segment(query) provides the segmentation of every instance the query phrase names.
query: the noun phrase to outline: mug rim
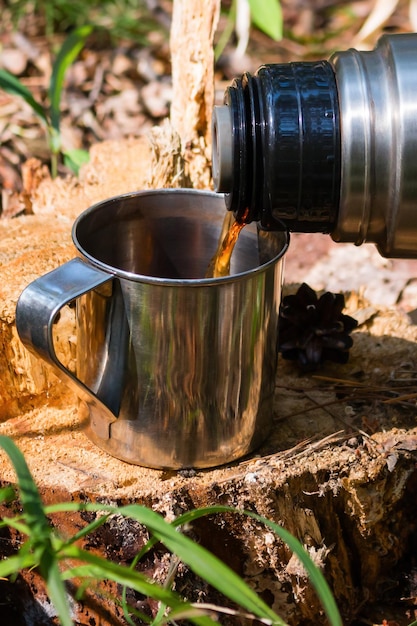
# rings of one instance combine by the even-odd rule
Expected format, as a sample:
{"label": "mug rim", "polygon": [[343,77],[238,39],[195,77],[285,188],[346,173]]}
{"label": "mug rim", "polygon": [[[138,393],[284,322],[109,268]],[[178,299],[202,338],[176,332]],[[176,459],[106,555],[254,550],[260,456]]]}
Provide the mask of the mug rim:
{"label": "mug rim", "polygon": [[[280,252],[266,262],[248,270],[221,277],[183,278],[167,278],[131,272],[122,269],[105,263],[86,251],[78,240],[77,230],[82,221],[105,206],[124,199],[129,199],[133,197],[143,197],[155,195],[177,195],[182,194],[204,196],[219,200],[224,198],[224,194],[212,191],[188,188],[159,188],[134,191],[115,195],[95,203],[83,211],[76,219],[72,227],[72,239],[77,251],[82,258],[92,265],[116,277],[135,282],[163,285],[196,287],[214,284],[218,285],[243,280],[263,272],[269,267],[279,262],[288,250],[290,239],[290,234],[288,230],[279,231],[283,238],[283,243]],[[225,203],[225,214],[227,209]]]}

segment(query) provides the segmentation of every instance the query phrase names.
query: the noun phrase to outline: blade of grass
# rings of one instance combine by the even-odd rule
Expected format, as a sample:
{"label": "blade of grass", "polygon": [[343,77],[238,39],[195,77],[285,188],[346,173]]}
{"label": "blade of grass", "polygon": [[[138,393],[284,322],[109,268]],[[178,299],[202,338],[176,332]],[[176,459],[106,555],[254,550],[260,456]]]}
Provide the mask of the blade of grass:
{"label": "blade of grass", "polygon": [[[113,512],[131,518],[145,525],[152,534],[174,553],[196,573],[227,597],[258,617],[269,619],[271,623],[284,626],[285,622],[271,609],[263,601],[241,578],[219,559],[184,535],[157,513],[143,506],[134,504],[118,508],[101,505],[94,505],[84,504],[82,508],[86,510]],[[84,569],[73,569],[66,573],[65,577],[72,577],[77,575],[92,576],[99,574],[97,569],[88,569],[86,565]],[[138,574],[128,569],[127,572],[119,573],[115,571],[115,575],[127,576],[124,580],[118,579],[120,583],[130,587],[129,576]],[[233,508],[213,507],[204,510],[204,514],[226,511],[236,512]],[[74,546],[65,546],[64,551],[66,556],[77,558],[71,550],[79,550]],[[200,515],[196,513],[188,517],[195,519]],[[48,507],[48,510],[57,510],[57,507]],[[164,602],[163,598],[159,596],[160,601]],[[146,594],[146,590],[139,591]],[[107,566],[113,567],[113,564]]]}
{"label": "blade of grass", "polygon": [[22,97],[38,116],[48,125],[49,123],[47,114],[43,106],[34,99],[30,91],[14,76],[5,69],[0,68],[0,88],[8,93]]}
{"label": "blade of grass", "polygon": [[86,536],[90,535],[94,532],[108,520],[109,514],[98,518],[81,529],[74,535],[70,537],[66,543],[68,545],[75,543]]}
{"label": "blade of grass", "polygon": [[55,608],[60,620],[60,626],[73,626],[69,604],[65,587],[56,556],[51,550],[44,550],[39,566],[41,574],[45,581],[49,597]]}
{"label": "blade of grass", "polygon": [[17,496],[17,495],[14,488],[10,485],[3,488],[0,488],[0,502],[4,502],[9,503],[16,500]]}
{"label": "blade of grass", "polygon": [[10,438],[0,435],[0,445],[5,451],[9,457],[16,473],[19,486],[20,496],[21,501],[25,514],[25,521],[32,535],[32,540],[35,544],[43,541],[50,536],[51,530],[46,516],[44,510],[40,495],[24,457],[20,450]]}
{"label": "blade of grass", "polygon": [[232,0],[228,13],[227,17],[227,21],[219,40],[215,47],[214,54],[215,60],[218,61],[226,46],[233,32],[236,19],[236,0]]}
{"label": "blade of grass", "polygon": [[54,62],[52,72],[49,89],[51,124],[53,132],[51,139],[52,149],[53,152],[59,152],[60,148],[60,107],[62,90],[66,71],[76,58],[85,44],[87,37],[91,34],[93,27],[89,25],[85,25],[74,30],[67,38],[64,42]]}
{"label": "blade of grass", "polygon": [[332,626],[343,626],[342,620],[333,595],[324,577],[321,572],[311,559],[308,553],[296,538],[284,528],[273,522],[263,517],[251,512],[245,512],[245,514],[252,518],[257,520],[272,529],[287,545],[291,551],[295,553],[301,562],[308,574],[309,579],[316,591],[319,597],[326,614]]}
{"label": "blade of grass", "polygon": [[[110,579],[122,585],[124,585],[146,596],[162,602],[171,608],[170,616],[174,618],[176,612],[181,613],[193,609],[191,604],[182,600],[176,593],[161,586],[151,580],[139,572],[113,562],[72,545],[64,547],[62,556],[66,558],[75,559],[82,564],[64,570],[61,574],[64,580],[69,580],[75,577],[89,577],[98,580]],[[193,622],[202,626],[213,626],[217,623],[207,617],[192,617]]]}
{"label": "blade of grass", "polygon": [[[20,559],[26,567],[39,564],[39,571],[45,582],[49,594],[61,621],[61,626],[72,626],[72,621],[70,615],[70,609],[64,586],[60,577],[57,560],[51,539],[52,531],[45,513],[41,498],[23,454],[11,439],[1,434],[0,439],[0,445],[9,456],[17,476],[21,501],[25,515],[25,519],[28,529],[28,540],[20,551]],[[18,567],[22,569],[22,562]],[[19,559],[19,553],[16,558]]]}
{"label": "blade of grass", "polygon": [[4,578],[8,577],[12,575],[17,575],[22,569],[34,567],[37,564],[32,553],[25,549],[25,545],[19,550],[18,554],[9,557],[0,561],[0,577]]}
{"label": "blade of grass", "polygon": [[25,518],[13,517],[11,518],[3,518],[0,523],[0,528],[7,526],[16,530],[22,534],[29,536],[30,530],[26,523],[20,520]]}
{"label": "blade of grass", "polygon": [[144,595],[152,597],[160,601],[165,602],[173,607],[182,605],[183,603],[177,594],[160,586],[152,581],[143,574],[139,572],[113,562],[71,544],[63,548],[61,552],[61,557],[67,559],[75,559],[81,563],[70,567],[62,572],[62,576],[65,581],[77,577],[91,577],[100,580],[108,578],[120,584],[124,584]]}
{"label": "blade of grass", "polygon": [[72,172],[78,175],[81,166],[88,162],[90,158],[89,152],[85,150],[81,149],[72,149],[74,150],[63,151],[64,161],[65,166],[69,168]]}

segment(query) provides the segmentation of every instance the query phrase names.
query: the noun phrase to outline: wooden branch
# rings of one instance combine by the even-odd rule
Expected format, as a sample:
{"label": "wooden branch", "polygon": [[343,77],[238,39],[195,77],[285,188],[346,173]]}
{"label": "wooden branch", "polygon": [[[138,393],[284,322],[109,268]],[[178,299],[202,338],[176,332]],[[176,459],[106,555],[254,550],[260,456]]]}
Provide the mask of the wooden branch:
{"label": "wooden branch", "polygon": [[214,102],[214,60],[213,41],[220,10],[220,0],[175,0],[173,4],[173,16],[170,41],[172,64],[173,96],[171,112],[171,120],[174,130],[179,134],[183,147],[193,142],[197,142],[199,137],[203,137],[206,146],[210,145],[210,137],[211,115]]}

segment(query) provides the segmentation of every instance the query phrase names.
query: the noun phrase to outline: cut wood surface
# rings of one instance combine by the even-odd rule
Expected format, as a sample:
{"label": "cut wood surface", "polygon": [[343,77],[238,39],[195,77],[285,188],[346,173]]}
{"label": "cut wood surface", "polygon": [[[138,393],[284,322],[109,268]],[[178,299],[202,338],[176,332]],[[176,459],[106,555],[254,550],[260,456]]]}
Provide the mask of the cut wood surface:
{"label": "cut wood surface", "polygon": [[[252,456],[229,466],[192,473],[159,471],[126,464],[102,452],[85,435],[86,419],[75,395],[40,361],[28,353],[18,339],[14,324],[14,310],[19,293],[30,281],[75,255],[70,236],[72,220],[88,205],[110,195],[131,191],[147,184],[147,170],[139,165],[151,160],[149,143],[131,141],[117,147],[111,142],[96,147],[91,164],[85,168],[80,181],[43,181],[32,197],[34,214],[0,222],[0,263],[2,280],[0,287],[0,433],[12,436],[24,453],[45,501],[87,500],[117,503],[137,502],[150,506],[170,519],[193,507],[220,503],[253,510],[281,524],[298,537],[327,576],[347,625],[365,603],[382,602],[389,580],[406,581],[413,564],[406,558],[416,539],[417,430],[415,405],[417,328],[395,308],[380,308],[353,293],[347,298],[348,311],[360,320],[348,365],[327,365],[316,375],[301,376],[291,363],[281,361],[278,369],[272,434]],[[325,623],[319,603],[301,567],[277,538],[256,522],[231,516],[199,522],[194,530],[201,542],[238,570],[263,597],[292,624]],[[130,534],[114,523],[95,538],[94,548],[122,562],[130,560],[141,531],[132,527]],[[73,311],[68,309],[60,321],[56,335],[61,357],[70,368],[77,355]],[[123,624],[116,606],[106,606],[107,618],[89,603],[78,606],[78,624],[88,624],[92,615],[98,624]],[[197,586],[190,573],[182,575],[183,593],[199,594],[207,601],[213,600],[210,589]],[[56,518],[57,526],[65,533],[76,532],[83,520],[77,515]],[[5,455],[0,456],[2,483],[14,482],[14,473]],[[41,588],[35,574],[29,574],[18,584],[27,585],[26,591]],[[392,591],[391,605],[408,594],[405,586]],[[161,577],[167,562],[155,561],[152,575]]]}

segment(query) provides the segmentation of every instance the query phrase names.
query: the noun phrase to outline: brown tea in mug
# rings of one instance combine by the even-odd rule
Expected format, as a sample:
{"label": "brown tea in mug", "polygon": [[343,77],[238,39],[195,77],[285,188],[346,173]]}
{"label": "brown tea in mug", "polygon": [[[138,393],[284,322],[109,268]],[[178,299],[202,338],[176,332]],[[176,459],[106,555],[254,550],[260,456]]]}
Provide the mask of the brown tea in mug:
{"label": "brown tea in mug", "polygon": [[205,277],[208,278],[215,278],[228,276],[230,272],[230,265],[231,257],[239,235],[245,224],[245,222],[238,223],[235,219],[232,213],[228,211],[225,215],[219,239],[219,243],[216,252],[212,258],[206,272]]}

